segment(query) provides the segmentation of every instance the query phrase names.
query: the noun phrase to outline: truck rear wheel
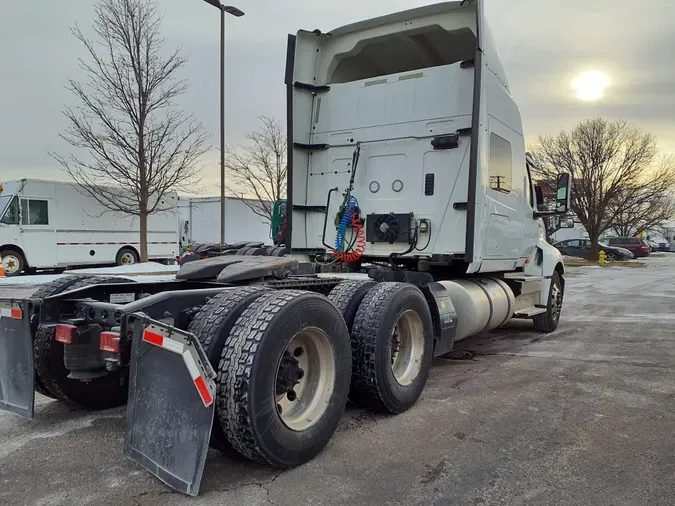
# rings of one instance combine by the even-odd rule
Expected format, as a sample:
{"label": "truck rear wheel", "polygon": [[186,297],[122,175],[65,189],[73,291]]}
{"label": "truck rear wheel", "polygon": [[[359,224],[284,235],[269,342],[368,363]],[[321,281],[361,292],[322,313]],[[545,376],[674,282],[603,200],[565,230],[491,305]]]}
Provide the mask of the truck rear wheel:
{"label": "truck rear wheel", "polygon": [[[55,340],[55,327],[39,327],[36,333],[34,344],[34,353],[36,373],[45,387],[52,395],[56,399],[82,409],[93,410],[109,409],[123,404],[127,401],[128,389],[125,372],[121,369],[109,373],[103,377],[84,382],[68,378],[69,373],[64,364],[64,344]],[[78,280],[62,291],[72,290],[99,284],[124,283],[131,280],[108,277],[91,277]]]}
{"label": "truck rear wheel", "polygon": [[250,305],[236,323],[225,346],[218,374],[218,417],[230,444],[241,454],[257,462],[281,468],[296,466],[311,460],[326,446],[336,429],[345,409],[351,373],[351,360],[349,334],[341,316],[335,307],[324,297],[315,293],[289,290],[265,294]]}
{"label": "truck rear wheel", "polygon": [[549,291],[548,303],[546,312],[533,318],[535,330],[540,332],[549,333],[553,332],[557,329],[560,319],[563,300],[563,289],[560,274],[554,270]]}
{"label": "truck rear wheel", "polygon": [[350,400],[364,408],[400,414],[413,406],[420,396],[429,375],[433,351],[433,325],[430,311],[424,295],[417,287],[404,283],[379,283],[367,293],[357,312],[351,333],[353,369]]}
{"label": "truck rear wheel", "polygon": [[[223,349],[236,322],[246,308],[254,301],[270,290],[264,287],[249,286],[227,290],[213,298],[202,307],[188,327],[188,331],[194,334],[202,345],[213,368],[217,371],[219,366]],[[212,431],[210,445],[214,448],[229,453],[232,449],[219,423],[215,422]]]}
{"label": "truck rear wheel", "polygon": [[328,297],[342,315],[347,325],[348,330],[351,332],[356,314],[362,301],[366,295],[376,284],[373,280],[360,280],[358,281],[350,281],[342,283],[333,289],[330,293]]}
{"label": "truck rear wheel", "polygon": [[[32,294],[31,298],[44,298],[59,294],[68,290],[73,284],[80,282],[84,279],[89,279],[89,277],[75,276],[63,276],[44,285]],[[35,379],[35,390],[39,393],[49,398],[56,399],[55,395],[47,390],[40,377],[36,372]],[[39,315],[36,313],[31,316],[31,327],[33,336],[36,335]]]}

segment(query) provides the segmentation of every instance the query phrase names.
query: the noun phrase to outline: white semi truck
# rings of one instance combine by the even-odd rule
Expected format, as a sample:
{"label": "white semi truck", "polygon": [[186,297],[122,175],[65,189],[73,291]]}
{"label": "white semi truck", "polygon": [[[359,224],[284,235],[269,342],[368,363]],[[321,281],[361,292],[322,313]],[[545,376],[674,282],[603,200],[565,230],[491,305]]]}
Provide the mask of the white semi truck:
{"label": "white semi truck", "polygon": [[125,453],[176,490],[197,495],[209,445],[280,469],[300,465],[316,456],[331,438],[343,414],[347,399],[367,409],[395,413],[413,409],[425,386],[433,358],[447,354],[459,340],[503,325],[513,318],[530,319],[538,331],[553,332],[559,324],[564,291],[564,265],[560,253],[546,242],[542,217],[567,213],[570,203],[570,177],[563,173],[558,182],[556,210],[542,213],[541,193],[531,180],[520,118],[479,1],[447,2],[364,21],[326,33],[301,31],[289,38],[286,78],[290,151],[286,257],[224,256],[184,264],[173,283],[110,283],[106,280],[67,278],[27,300],[0,300],[0,406],[24,416],[34,417],[34,390],[91,410],[127,402]]}

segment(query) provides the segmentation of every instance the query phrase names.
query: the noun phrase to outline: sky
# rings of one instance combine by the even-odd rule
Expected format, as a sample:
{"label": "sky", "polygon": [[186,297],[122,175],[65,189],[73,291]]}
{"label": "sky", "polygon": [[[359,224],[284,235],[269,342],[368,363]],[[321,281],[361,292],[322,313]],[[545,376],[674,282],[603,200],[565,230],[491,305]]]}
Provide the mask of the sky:
{"label": "sky", "polygon": [[[671,0],[640,2],[633,0],[485,0],[488,19],[521,114],[529,143],[539,136],[570,128],[585,117],[598,116],[624,119],[656,134],[662,150],[675,154],[675,68],[671,57],[675,42],[675,3]],[[57,135],[67,126],[61,111],[74,100],[63,85],[70,78],[81,78],[77,60],[82,54],[82,47],[69,32],[75,22],[88,35],[94,12],[92,0],[70,0],[58,2],[20,2],[16,0],[0,0],[0,181],[25,177],[66,179],[46,150],[69,151]],[[318,28],[325,32],[359,20],[433,3],[421,0],[349,0],[331,1],[301,0],[231,0],[247,14],[241,18],[228,17],[226,56],[226,141],[230,146],[243,143],[245,134],[258,126],[257,117],[264,114],[286,122],[284,81],[287,33]],[[164,14],[163,33],[168,48],[180,45],[189,59],[181,77],[188,79],[190,87],[177,103],[204,124],[215,147],[219,140],[219,11],[201,0],[157,0],[160,10]],[[586,72],[601,73],[606,85],[603,96],[596,101],[581,100],[572,84]],[[218,194],[218,152],[214,150],[205,157],[201,194]],[[598,83],[591,73],[590,84]]]}

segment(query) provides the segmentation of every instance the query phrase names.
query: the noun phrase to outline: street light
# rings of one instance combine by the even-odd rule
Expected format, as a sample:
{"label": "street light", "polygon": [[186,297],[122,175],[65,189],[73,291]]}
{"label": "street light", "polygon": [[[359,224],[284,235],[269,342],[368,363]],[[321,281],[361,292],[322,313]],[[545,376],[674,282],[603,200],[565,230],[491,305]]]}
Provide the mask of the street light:
{"label": "street light", "polygon": [[225,147],[225,15],[228,14],[238,17],[244,16],[244,12],[233,6],[225,6],[218,0],[203,0],[207,3],[219,9],[221,13],[221,24],[220,77],[220,120],[221,174],[221,244],[225,244]]}

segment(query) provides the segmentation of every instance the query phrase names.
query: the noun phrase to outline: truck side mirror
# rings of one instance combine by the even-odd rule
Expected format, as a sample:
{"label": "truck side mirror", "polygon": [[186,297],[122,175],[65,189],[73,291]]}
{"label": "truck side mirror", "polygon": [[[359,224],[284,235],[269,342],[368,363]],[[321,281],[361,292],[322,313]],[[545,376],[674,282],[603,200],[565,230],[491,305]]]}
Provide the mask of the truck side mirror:
{"label": "truck side mirror", "polygon": [[557,192],[556,213],[564,214],[570,211],[571,205],[571,177],[569,173],[562,173],[558,176],[557,185]]}
{"label": "truck side mirror", "polygon": [[555,219],[555,228],[558,229],[572,229],[575,227],[574,220],[569,218],[564,218],[561,216],[557,216]]}

